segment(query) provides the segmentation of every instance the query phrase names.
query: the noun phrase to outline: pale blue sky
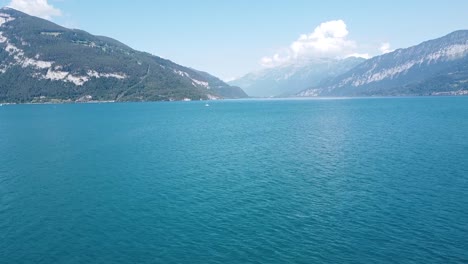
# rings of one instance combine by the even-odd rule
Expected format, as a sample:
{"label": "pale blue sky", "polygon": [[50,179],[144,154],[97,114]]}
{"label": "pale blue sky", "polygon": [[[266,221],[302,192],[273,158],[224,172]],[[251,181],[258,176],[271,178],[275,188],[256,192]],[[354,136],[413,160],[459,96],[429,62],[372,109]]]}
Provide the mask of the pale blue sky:
{"label": "pale blue sky", "polygon": [[291,44],[297,40],[301,34],[310,35],[321,23],[333,20],[344,20],[348,34],[336,34],[346,49],[329,55],[347,55],[343,52],[376,55],[382,53],[379,49],[385,43],[390,43],[390,49],[408,47],[426,40],[439,37],[459,29],[468,29],[468,0],[438,1],[424,0],[402,1],[360,1],[356,4],[349,1],[312,1],[308,0],[268,1],[239,0],[233,1],[209,0],[175,1],[139,0],[130,1],[62,0],[21,0],[0,0],[1,4],[22,6],[30,12],[50,19],[64,26],[83,29],[93,34],[105,35],[117,39],[133,48],[151,53],[174,61],[180,64],[209,72],[224,79],[240,76],[250,71],[261,68],[261,58],[273,59],[274,54],[278,54],[279,61],[297,54],[291,51]]}

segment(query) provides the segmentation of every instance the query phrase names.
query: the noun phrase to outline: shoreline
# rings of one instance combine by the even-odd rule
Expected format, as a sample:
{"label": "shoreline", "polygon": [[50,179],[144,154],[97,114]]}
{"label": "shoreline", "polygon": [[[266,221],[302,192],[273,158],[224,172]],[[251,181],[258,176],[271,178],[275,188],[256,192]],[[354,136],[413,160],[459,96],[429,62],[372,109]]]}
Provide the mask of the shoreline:
{"label": "shoreline", "polygon": [[353,96],[331,97],[319,97],[321,96],[313,97],[259,97],[237,98],[222,99],[210,100],[211,99],[203,100],[171,100],[149,101],[117,101],[113,100],[91,101],[80,101],[40,102],[27,102],[23,103],[13,102],[8,102],[0,103],[0,106],[15,105],[54,105],[77,104],[100,104],[123,103],[146,103],[169,102],[199,102],[214,101],[218,101],[255,100],[273,101],[278,100],[332,100],[355,99],[379,99],[412,98],[423,98],[446,97],[468,97],[468,94],[464,94],[460,95],[407,95],[385,96]]}

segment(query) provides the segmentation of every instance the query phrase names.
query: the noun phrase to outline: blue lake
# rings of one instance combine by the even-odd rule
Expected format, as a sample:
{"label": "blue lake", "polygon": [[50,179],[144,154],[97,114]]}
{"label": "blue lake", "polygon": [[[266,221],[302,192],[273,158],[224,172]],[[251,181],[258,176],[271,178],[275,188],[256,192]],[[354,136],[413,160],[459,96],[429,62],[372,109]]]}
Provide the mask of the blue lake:
{"label": "blue lake", "polygon": [[468,263],[468,97],[423,97],[419,98],[399,98],[212,101],[208,107],[202,102],[41,105],[8,105],[0,107],[0,263],[337,263]]}

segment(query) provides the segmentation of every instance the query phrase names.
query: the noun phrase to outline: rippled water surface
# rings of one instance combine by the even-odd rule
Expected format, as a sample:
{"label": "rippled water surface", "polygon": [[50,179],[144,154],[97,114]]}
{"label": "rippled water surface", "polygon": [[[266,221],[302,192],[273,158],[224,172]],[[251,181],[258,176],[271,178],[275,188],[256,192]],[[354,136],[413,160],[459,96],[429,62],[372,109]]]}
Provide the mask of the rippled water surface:
{"label": "rippled water surface", "polygon": [[468,263],[468,98],[444,98],[404,98],[325,100],[259,100],[210,102],[209,108],[202,102],[55,105],[9,105],[0,107],[0,263],[368,263]]}

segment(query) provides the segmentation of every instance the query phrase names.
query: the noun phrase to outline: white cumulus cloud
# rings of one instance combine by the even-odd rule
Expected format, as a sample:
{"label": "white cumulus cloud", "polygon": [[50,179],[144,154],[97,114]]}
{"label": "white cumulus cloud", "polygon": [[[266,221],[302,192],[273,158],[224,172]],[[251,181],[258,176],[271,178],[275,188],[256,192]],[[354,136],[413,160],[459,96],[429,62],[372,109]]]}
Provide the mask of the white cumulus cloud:
{"label": "white cumulus cloud", "polygon": [[384,54],[394,51],[390,48],[390,43],[386,42],[387,43],[382,43],[379,49],[383,55]]}
{"label": "white cumulus cloud", "polygon": [[[287,48],[285,52],[278,53],[270,57],[264,57],[260,60],[260,64],[266,67],[272,67],[297,58],[306,56],[315,57],[345,57],[351,54],[355,53],[356,43],[352,40],[348,39],[348,34],[349,34],[346,23],[342,20],[335,20],[331,21],[325,22],[316,27],[312,33],[307,34],[303,34]],[[367,54],[357,54],[363,57]]]}
{"label": "white cumulus cloud", "polygon": [[270,57],[267,56],[262,58],[261,57],[260,63],[262,66],[269,67],[273,67],[284,63],[290,60],[291,58],[291,56],[287,54],[283,55],[281,55],[278,53],[277,53]]}
{"label": "white cumulus cloud", "polygon": [[347,39],[348,32],[346,24],[343,20],[336,20],[334,21],[329,21],[322,24],[315,28],[314,32],[310,33],[309,35],[305,34],[301,35],[298,40],[297,40],[290,45],[290,48],[293,53],[293,57],[297,57],[305,54],[330,55],[336,55],[342,53],[346,49],[354,47],[355,43]]}
{"label": "white cumulus cloud", "polygon": [[47,0],[12,0],[7,6],[34,16],[40,17],[46,19],[50,19],[55,16],[61,16],[62,14],[61,10],[56,8],[50,4],[49,4]]}

